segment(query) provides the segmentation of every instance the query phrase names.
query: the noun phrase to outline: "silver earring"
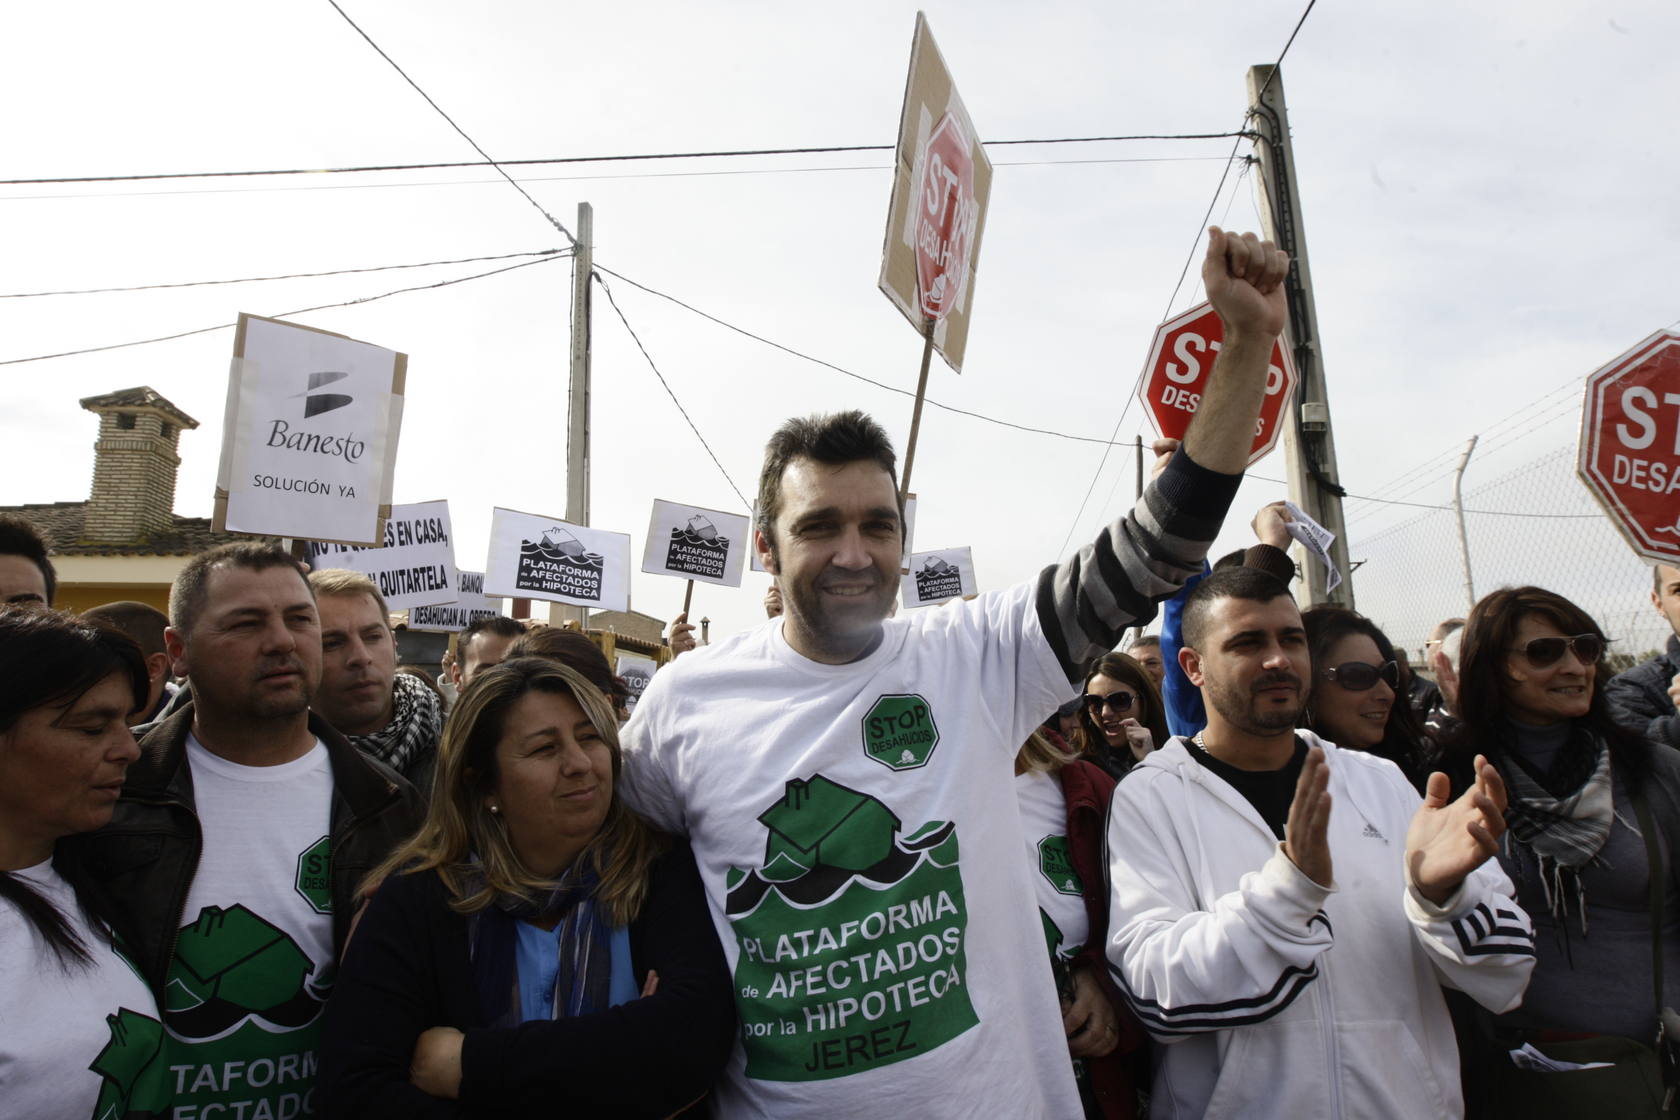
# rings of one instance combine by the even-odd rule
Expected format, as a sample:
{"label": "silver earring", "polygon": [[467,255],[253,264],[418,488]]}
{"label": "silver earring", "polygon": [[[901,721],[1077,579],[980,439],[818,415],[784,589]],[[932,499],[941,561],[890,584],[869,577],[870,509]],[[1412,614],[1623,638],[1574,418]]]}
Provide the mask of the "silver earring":
{"label": "silver earring", "polygon": [[493,814],[499,814],[500,810],[499,806],[495,804],[491,804],[489,807],[489,811]]}

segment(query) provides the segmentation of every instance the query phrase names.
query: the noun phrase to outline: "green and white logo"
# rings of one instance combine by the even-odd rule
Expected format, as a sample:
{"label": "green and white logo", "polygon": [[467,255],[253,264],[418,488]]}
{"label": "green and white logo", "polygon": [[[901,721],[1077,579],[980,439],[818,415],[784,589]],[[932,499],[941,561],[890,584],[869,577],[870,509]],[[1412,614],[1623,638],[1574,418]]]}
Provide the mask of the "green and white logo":
{"label": "green and white logo", "polygon": [[1065,836],[1046,836],[1038,842],[1039,870],[1054,890],[1064,895],[1079,896],[1083,895],[1083,883],[1078,873],[1073,867],[1068,840]]}
{"label": "green and white logo", "polygon": [[296,891],[318,914],[328,914],[332,912],[330,870],[330,838],[325,835],[298,855],[295,886]]}
{"label": "green and white logo", "polygon": [[893,770],[907,770],[924,766],[939,742],[939,733],[927,701],[917,694],[891,694],[879,697],[862,721],[864,751],[872,758]]}
{"label": "green and white logo", "polygon": [[939,1047],[979,1023],[967,992],[965,940],[967,918],[954,823],[932,820],[901,838],[901,820],[881,801],[820,776],[788,781],[783,796],[757,819],[768,829],[763,868],[729,870],[726,910],[739,944],[735,981],[748,1077],[774,1081],[822,1081],[900,1062]]}

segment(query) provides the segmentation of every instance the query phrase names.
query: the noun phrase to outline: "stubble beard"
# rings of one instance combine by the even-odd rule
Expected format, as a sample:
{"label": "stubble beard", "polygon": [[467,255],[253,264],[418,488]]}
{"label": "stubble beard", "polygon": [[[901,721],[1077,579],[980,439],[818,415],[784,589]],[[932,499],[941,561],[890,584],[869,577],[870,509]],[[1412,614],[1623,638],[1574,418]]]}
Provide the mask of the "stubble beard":
{"label": "stubble beard", "polygon": [[1208,689],[1208,700],[1224,721],[1244,733],[1260,736],[1271,736],[1296,727],[1305,705],[1304,697],[1298,695],[1296,703],[1290,708],[1257,710],[1254,691],[1244,692],[1232,686],[1221,684]]}

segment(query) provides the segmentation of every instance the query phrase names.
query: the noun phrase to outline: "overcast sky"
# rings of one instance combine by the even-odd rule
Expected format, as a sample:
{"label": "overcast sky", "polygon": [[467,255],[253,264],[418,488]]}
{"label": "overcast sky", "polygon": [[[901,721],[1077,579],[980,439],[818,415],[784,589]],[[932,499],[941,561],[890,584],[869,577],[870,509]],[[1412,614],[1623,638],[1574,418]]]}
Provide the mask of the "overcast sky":
{"label": "overcast sky", "polygon": [[[1672,260],[1680,240],[1680,148],[1674,144],[1680,7],[1671,1],[1454,5],[1321,0],[1283,66],[1343,483],[1365,495],[1589,371],[1680,317]],[[506,159],[894,142],[915,5],[437,3],[344,0],[345,11],[493,156]],[[12,7],[3,19],[4,166],[22,178],[475,160],[475,153],[327,4],[101,3]],[[1227,140],[999,147],[963,375],[935,364],[929,396],[956,407],[1092,439],[1148,433],[1131,393],[1156,323],[1202,298],[1193,277],[1167,306],[1232,144]],[[596,262],[733,323],[865,376],[913,391],[920,341],[875,285],[891,180],[886,153],[524,167],[525,189],[570,227],[580,200],[595,205]],[[482,168],[378,174],[2,187],[4,292],[152,284],[388,265],[561,247],[564,239],[513,188]],[[461,567],[483,568],[491,506],[563,514],[569,262],[555,261],[460,285],[296,318],[411,355],[395,499],[451,501]],[[1230,131],[1243,119],[1246,67],[1276,59],[1303,5],[1209,1],[1193,5],[932,3],[925,10],[976,125],[985,140]],[[930,407],[917,455],[918,548],[971,545],[983,588],[1024,579],[1130,501],[1131,455],[1112,456],[1076,522],[1103,450],[1098,444],[1027,434]],[[86,498],[94,422],[76,398],[147,383],[202,422],[183,438],[177,512],[209,515],[232,331],[0,369],[10,388],[0,444],[0,505]],[[615,281],[623,311],[737,486],[751,497],[764,438],[785,416],[850,406],[873,411],[902,444],[911,401],[773,350]],[[642,541],[654,497],[732,510],[739,504],[599,294],[594,307],[593,523]],[[0,360],[102,345],[370,295],[497,267],[487,264],[247,285],[0,301]],[[699,587],[694,603],[721,634],[757,622],[766,576],[749,574],[742,590]],[[1506,468],[1570,442],[1575,421],[1567,392],[1527,438],[1508,443]],[[681,581],[637,574],[632,606],[663,618],[680,608]],[[1232,173],[1213,220],[1256,229],[1252,178]],[[1219,548],[1245,544],[1247,516],[1284,487],[1251,479]],[[1351,551],[1395,518],[1369,506],[1349,509]],[[1450,453],[1408,501],[1449,500]],[[1282,479],[1281,453],[1253,473]]]}

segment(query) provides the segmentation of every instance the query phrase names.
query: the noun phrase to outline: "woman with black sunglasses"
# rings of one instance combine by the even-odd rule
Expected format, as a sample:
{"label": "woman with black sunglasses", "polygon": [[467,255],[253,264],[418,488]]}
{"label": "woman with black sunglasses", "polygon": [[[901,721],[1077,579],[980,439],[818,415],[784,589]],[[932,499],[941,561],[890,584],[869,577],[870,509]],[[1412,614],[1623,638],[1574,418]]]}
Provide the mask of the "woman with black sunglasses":
{"label": "woman with black sunglasses", "polygon": [[1396,700],[1401,691],[1399,667],[1394,648],[1381,629],[1364,616],[1342,607],[1318,606],[1303,613],[1314,677],[1301,725],[1340,747],[1365,751],[1393,761],[1415,788],[1424,793],[1428,773],[1421,762],[1423,731],[1408,702]]}
{"label": "woman with black sunglasses", "polygon": [[[1479,1065],[1491,1082],[1485,1088],[1485,1115],[1572,1116],[1589,1089],[1607,1116],[1658,1115],[1658,1111],[1609,1094],[1655,1077],[1658,1006],[1680,1006],[1680,889],[1674,871],[1680,856],[1680,756],[1616,725],[1598,686],[1607,678],[1605,634],[1590,616],[1564,597],[1532,586],[1497,590],[1477,603],[1468,620],[1462,645],[1458,707],[1464,723],[1441,759],[1457,791],[1469,777],[1467,760],[1484,753],[1499,769],[1509,792],[1508,824],[1499,857],[1535,927],[1536,966],[1521,1007],[1482,1026],[1489,1053]],[[1506,1055],[1526,1043],[1559,1060],[1612,1063],[1604,1068],[1561,1074],[1518,1069]]]}
{"label": "woman with black sunglasses", "polygon": [[1075,744],[1081,757],[1095,763],[1116,779],[1124,776],[1140,759],[1165,743],[1169,737],[1163,702],[1152,678],[1138,662],[1123,653],[1108,653],[1093,666],[1085,680],[1079,716],[1079,742]]}

